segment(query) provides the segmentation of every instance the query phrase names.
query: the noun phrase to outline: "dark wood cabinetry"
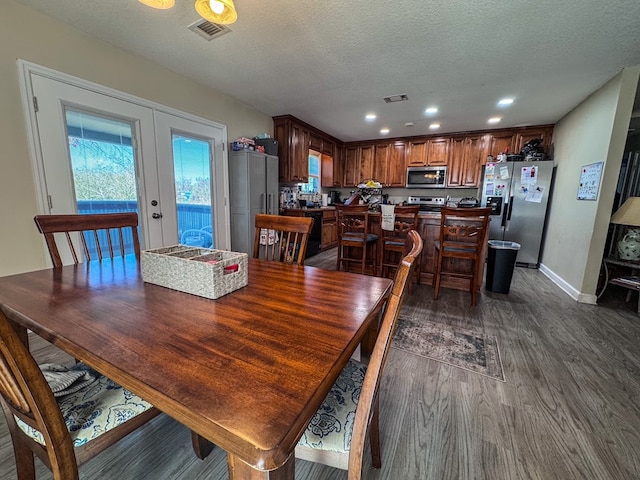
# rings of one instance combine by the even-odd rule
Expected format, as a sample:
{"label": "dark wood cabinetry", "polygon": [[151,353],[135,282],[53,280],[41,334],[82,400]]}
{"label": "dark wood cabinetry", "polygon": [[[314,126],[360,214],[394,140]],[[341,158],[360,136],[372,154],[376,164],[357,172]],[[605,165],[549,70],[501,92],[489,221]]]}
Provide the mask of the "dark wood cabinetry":
{"label": "dark wood cabinetry", "polygon": [[409,141],[406,159],[406,167],[431,165],[436,166],[447,166],[449,154],[450,138],[446,137],[440,137],[438,138],[429,138],[413,139]]}
{"label": "dark wood cabinetry", "polygon": [[312,133],[310,133],[309,140],[309,148],[316,151],[321,153],[322,152],[323,142],[321,137],[316,134]]}
{"label": "dark wood cabinetry", "polygon": [[375,144],[367,145],[349,146],[344,148],[344,176],[343,187],[354,187],[363,180],[373,178],[374,173],[375,151]]}
{"label": "dark wood cabinetry", "polygon": [[293,120],[288,116],[283,117],[274,117],[274,137],[278,141],[279,149],[279,181],[283,183],[303,183],[308,181],[308,165],[309,143],[310,134],[308,129],[303,125]]}
{"label": "dark wood cabinetry", "polygon": [[404,187],[406,184],[406,151],[407,143],[403,141],[398,141],[390,143],[380,143],[375,145],[375,154],[373,178],[381,183],[385,187]]}
{"label": "dark wood cabinetry", "polygon": [[457,137],[451,138],[451,152],[449,162],[447,184],[448,187],[478,187],[480,182],[481,167],[484,156],[485,157],[484,136],[476,135],[478,136]]}
{"label": "dark wood cabinetry", "polygon": [[406,163],[407,167],[420,166],[427,166],[427,153],[428,139],[421,139],[419,140],[413,140],[409,141],[407,151],[407,159]]}
{"label": "dark wood cabinetry", "polygon": [[324,250],[331,248],[337,245],[338,234],[337,229],[337,220],[335,214],[335,210],[331,209],[332,210],[324,210],[322,220],[322,232],[321,249]]}
{"label": "dark wood cabinetry", "polygon": [[449,158],[450,138],[446,137],[430,139],[428,143],[427,153],[428,165],[439,166],[445,166],[448,164]]}
{"label": "dark wood cabinetry", "polygon": [[306,182],[308,178],[308,153],[310,149],[321,153],[321,186],[325,188],[353,188],[363,180],[375,179],[385,187],[406,187],[406,167],[431,165],[448,167],[447,188],[477,188],[480,182],[481,170],[489,155],[494,157],[503,152],[518,153],[530,139],[541,138],[544,151],[550,154],[553,129],[552,125],[459,133],[448,136],[430,136],[398,138],[386,141],[378,140],[345,143],[289,115],[274,117],[274,136],[279,141],[280,173],[280,183],[297,183]]}
{"label": "dark wood cabinetry", "polygon": [[549,149],[553,132],[553,128],[528,128],[525,130],[520,130],[516,132],[513,144],[514,153],[519,153],[527,142],[534,139],[541,139],[546,153],[550,153]]}
{"label": "dark wood cabinetry", "polygon": [[513,132],[509,131],[505,132],[490,134],[488,136],[488,141],[487,145],[486,156],[490,155],[496,158],[498,154],[506,152],[513,152]]}

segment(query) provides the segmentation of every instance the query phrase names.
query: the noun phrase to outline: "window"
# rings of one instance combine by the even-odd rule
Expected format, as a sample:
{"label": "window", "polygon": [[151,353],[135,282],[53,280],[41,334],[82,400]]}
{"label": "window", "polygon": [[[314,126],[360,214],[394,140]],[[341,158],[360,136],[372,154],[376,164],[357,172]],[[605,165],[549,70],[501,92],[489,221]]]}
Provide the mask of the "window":
{"label": "window", "polygon": [[320,189],[320,154],[314,153],[309,153],[309,169],[308,182],[301,185],[301,193],[319,193]]}

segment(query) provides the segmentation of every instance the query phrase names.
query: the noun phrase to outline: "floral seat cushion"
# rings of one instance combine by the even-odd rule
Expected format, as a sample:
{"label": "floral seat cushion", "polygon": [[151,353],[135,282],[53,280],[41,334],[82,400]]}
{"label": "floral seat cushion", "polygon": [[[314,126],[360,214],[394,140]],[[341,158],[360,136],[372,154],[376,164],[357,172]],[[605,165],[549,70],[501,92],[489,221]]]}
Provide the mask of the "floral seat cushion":
{"label": "floral seat cushion", "polygon": [[354,359],[350,359],[321,406],[316,413],[299,441],[298,446],[309,448],[348,454],[350,447],[356,410],[367,367]]}
{"label": "floral seat cushion", "polygon": [[[71,394],[56,398],[72,440],[73,446],[77,447],[120,425],[130,419],[152,408],[152,405],[84,364],[78,362],[71,370],[84,370],[94,377],[95,381]],[[41,433],[14,416],[19,428],[40,444],[45,445],[44,439]]]}

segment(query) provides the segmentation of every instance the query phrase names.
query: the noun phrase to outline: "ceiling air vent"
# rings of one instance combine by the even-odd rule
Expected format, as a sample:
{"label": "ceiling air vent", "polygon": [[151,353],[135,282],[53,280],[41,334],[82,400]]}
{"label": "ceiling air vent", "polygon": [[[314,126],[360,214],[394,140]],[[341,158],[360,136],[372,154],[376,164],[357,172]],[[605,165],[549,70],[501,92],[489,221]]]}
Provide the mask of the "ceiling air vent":
{"label": "ceiling air vent", "polygon": [[200,20],[187,27],[191,30],[198,34],[204,38],[209,41],[213,39],[221,36],[231,31],[228,27],[210,22],[206,20]]}
{"label": "ceiling air vent", "polygon": [[387,96],[389,97],[384,97],[383,100],[387,103],[391,103],[403,101],[407,101],[408,99],[408,95],[406,94],[396,94],[398,95]]}

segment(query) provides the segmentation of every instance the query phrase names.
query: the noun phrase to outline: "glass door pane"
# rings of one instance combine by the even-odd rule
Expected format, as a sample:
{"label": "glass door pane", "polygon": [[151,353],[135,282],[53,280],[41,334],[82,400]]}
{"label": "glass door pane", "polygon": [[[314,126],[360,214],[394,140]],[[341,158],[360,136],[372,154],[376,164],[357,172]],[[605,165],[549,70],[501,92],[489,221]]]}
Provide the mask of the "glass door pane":
{"label": "glass door pane", "polygon": [[[65,116],[69,155],[75,199],[78,214],[129,212],[138,212],[138,194],[136,186],[135,153],[133,146],[133,127],[131,123],[120,119],[111,118],[66,107]],[[91,254],[95,254],[95,240],[93,235],[85,233],[85,238]],[[132,234],[127,230],[124,240],[127,251],[132,251]],[[111,235],[115,248],[120,248],[118,235]],[[102,245],[107,245],[106,232],[100,232]]]}
{"label": "glass door pane", "polygon": [[176,199],[178,237],[181,244],[210,248],[214,246],[212,203],[211,149],[209,141],[203,140],[187,135],[172,133],[172,144]]}

